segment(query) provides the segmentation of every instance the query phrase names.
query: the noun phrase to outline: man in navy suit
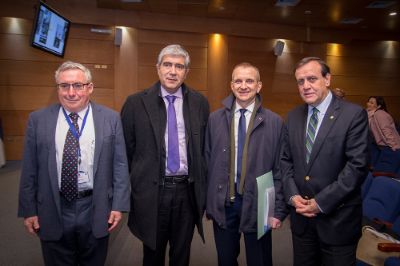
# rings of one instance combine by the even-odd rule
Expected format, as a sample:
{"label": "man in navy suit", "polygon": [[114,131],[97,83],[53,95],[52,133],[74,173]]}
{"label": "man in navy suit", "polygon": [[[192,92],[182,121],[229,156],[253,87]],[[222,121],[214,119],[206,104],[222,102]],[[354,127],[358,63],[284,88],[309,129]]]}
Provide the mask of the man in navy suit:
{"label": "man in navy suit", "polygon": [[18,217],[23,217],[27,231],[40,237],[44,261],[46,265],[104,265],[107,253],[109,232],[116,228],[122,217],[122,212],[129,212],[129,176],[122,127],[118,113],[90,101],[90,96],[94,90],[90,70],[81,64],[69,61],[62,64],[55,73],[59,103],[30,114],[26,133],[20,185]]}
{"label": "man in navy suit", "polygon": [[300,95],[305,103],[291,111],[288,115],[285,129],[281,167],[286,200],[291,204],[291,224],[294,253],[294,265],[355,265],[356,259],[356,249],[361,230],[362,209],[361,204],[361,185],[367,173],[368,159],[368,121],[366,111],[359,106],[340,99],[328,89],[331,81],[330,69],[326,63],[317,57],[309,57],[301,60],[295,67],[295,75]]}

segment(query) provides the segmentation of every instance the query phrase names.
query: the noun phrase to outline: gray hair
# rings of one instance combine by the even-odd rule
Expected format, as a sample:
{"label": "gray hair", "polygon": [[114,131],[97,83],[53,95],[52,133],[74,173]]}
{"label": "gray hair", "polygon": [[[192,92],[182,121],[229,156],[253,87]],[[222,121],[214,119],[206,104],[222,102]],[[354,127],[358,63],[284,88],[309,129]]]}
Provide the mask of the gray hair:
{"label": "gray hair", "polygon": [[83,65],[79,63],[70,61],[67,61],[62,64],[59,67],[55,72],[55,79],[57,83],[58,81],[59,75],[63,72],[69,70],[81,70],[84,74],[86,78],[86,82],[90,83],[91,81],[92,83],[92,77],[91,73],[89,69]]}
{"label": "gray hair", "polygon": [[176,44],[172,44],[167,46],[162,49],[158,56],[157,65],[158,66],[160,66],[164,56],[168,55],[173,56],[180,56],[184,57],[185,63],[185,67],[188,68],[190,64],[190,57],[188,52],[180,45]]}

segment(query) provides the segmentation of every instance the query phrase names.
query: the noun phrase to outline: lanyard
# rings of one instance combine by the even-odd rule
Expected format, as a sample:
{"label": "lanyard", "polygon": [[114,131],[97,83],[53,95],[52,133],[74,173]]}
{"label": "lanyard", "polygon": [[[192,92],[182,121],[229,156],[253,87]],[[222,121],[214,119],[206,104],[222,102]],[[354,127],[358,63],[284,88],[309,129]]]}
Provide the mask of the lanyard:
{"label": "lanyard", "polygon": [[[90,105],[88,105],[88,108],[86,112],[83,120],[81,129],[79,131],[79,135],[78,133],[70,118],[67,114],[64,108],[62,108],[63,112],[64,115],[69,125],[71,131],[73,135],[79,143],[79,139],[82,134],[83,131],[86,123],[87,117],[89,113]],[[78,153],[79,158],[80,156],[80,148],[79,146]],[[79,129],[79,124],[78,127]]]}

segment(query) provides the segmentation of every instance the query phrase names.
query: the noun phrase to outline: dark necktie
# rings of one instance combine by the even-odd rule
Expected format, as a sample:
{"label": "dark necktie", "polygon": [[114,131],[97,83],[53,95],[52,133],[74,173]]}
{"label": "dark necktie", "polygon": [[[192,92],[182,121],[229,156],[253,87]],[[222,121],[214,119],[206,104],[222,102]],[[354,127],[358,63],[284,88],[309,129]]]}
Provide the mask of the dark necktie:
{"label": "dark necktie", "polygon": [[178,136],[177,123],[176,114],[174,106],[174,102],[176,98],[176,96],[170,95],[166,96],[166,97],[169,103],[168,108],[168,152],[167,167],[170,171],[172,173],[176,173],[178,170],[180,165],[179,148]]}
{"label": "dark necktie", "polygon": [[246,135],[246,120],[245,113],[248,109],[240,109],[240,116],[238,126],[238,139],[237,158],[237,187],[239,191],[240,180],[242,167],[243,149],[245,141]]}
{"label": "dark necktie", "polygon": [[[78,192],[78,157],[79,143],[75,136],[72,134],[71,129],[69,129],[66,138],[64,146],[62,163],[61,178],[61,192],[64,197],[69,201],[76,199]],[[69,115],[75,128],[77,133],[79,134],[78,117],[78,113],[70,113]]]}
{"label": "dark necktie", "polygon": [[315,138],[316,134],[316,131],[318,123],[318,109],[314,107],[313,110],[312,108],[313,113],[310,118],[307,129],[306,140],[306,161],[308,164],[310,157],[311,153]]}

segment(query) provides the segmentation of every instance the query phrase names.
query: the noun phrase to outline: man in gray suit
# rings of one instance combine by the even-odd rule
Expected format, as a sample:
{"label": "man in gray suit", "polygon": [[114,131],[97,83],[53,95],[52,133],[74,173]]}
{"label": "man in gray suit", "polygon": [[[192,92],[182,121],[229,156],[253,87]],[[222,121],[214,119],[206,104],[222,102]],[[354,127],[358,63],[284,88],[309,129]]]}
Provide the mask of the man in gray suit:
{"label": "man in gray suit", "polygon": [[195,223],[203,236],[202,219],[205,204],[206,180],[205,160],[203,155],[205,130],[209,112],[209,104],[204,96],[188,87],[183,83],[189,71],[190,58],[188,52],[179,45],[169,45],[160,51],[156,68],[160,81],[144,91],[132,95],[127,98],[122,110],[122,121],[123,125],[132,186],[132,194],[131,199],[132,211],[129,216],[128,225],[132,233],[140,239],[143,243],[144,252],[143,265],[164,265],[166,247],[169,242],[170,265],[189,265],[190,245],[192,240]]}
{"label": "man in gray suit", "polygon": [[300,95],[305,103],[289,112],[287,119],[283,145],[283,154],[281,160],[281,167],[285,196],[291,206],[291,224],[294,254],[294,265],[355,265],[357,243],[361,233],[362,210],[361,205],[361,185],[368,171],[368,124],[367,113],[362,107],[343,100],[334,95],[329,89],[331,79],[330,68],[324,61],[315,57],[308,57],[303,59],[296,65],[295,75]]}
{"label": "man in gray suit", "polygon": [[104,265],[106,258],[109,232],[116,228],[122,217],[122,212],[129,212],[129,176],[122,127],[118,113],[89,101],[94,87],[89,69],[78,63],[68,61],[62,64],[55,73],[59,103],[30,114],[26,133],[20,185],[18,217],[23,217],[26,229],[40,238],[45,265]]}

